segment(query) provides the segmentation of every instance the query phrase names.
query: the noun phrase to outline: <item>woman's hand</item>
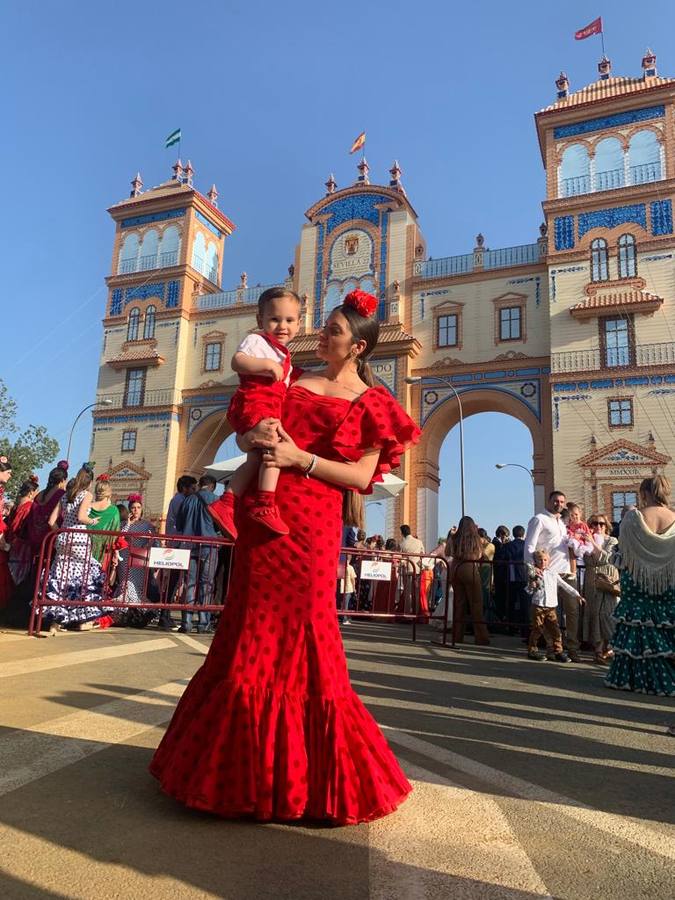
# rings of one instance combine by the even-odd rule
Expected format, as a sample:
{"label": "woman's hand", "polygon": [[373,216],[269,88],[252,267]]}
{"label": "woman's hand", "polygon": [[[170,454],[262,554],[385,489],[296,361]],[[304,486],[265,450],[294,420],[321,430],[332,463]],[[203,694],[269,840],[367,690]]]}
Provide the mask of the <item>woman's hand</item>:
{"label": "woman's hand", "polygon": [[284,430],[279,423],[276,429],[279,441],[263,451],[262,463],[265,468],[285,468],[290,467],[307,468],[313,456],[297,447],[294,441]]}
{"label": "woman's hand", "polygon": [[280,420],[272,418],[267,418],[261,420],[255,427],[243,435],[238,436],[236,440],[238,445],[245,453],[257,448],[266,448],[274,446],[277,441],[277,430],[280,425]]}

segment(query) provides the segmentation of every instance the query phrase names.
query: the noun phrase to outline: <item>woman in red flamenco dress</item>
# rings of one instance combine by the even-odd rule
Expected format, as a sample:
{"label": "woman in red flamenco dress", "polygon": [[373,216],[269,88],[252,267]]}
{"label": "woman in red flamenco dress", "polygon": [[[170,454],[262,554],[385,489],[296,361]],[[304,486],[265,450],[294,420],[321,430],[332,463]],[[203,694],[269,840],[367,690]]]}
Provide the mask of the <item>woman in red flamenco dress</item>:
{"label": "woman in red flamenco dress", "polygon": [[[281,423],[266,419],[240,441],[241,448],[264,447],[264,463],[281,468],[276,501],[291,534],[274,538],[259,525],[240,529],[227,604],[205,663],[190,682],[149,767],[164,791],[188,806],[230,818],[249,817],[262,821],[314,820],[340,826],[370,821],[392,812],[412,790],[382,733],[351,687],[335,609],[335,590],[344,489],[368,493],[382,474],[397,466],[402,452],[419,438],[420,431],[385,388],[374,387],[366,360],[377,343],[379,325],[373,315],[378,301],[363,292],[354,292],[328,317],[316,354],[327,364],[322,371],[304,374],[288,389]],[[245,502],[237,506],[243,524]]]}

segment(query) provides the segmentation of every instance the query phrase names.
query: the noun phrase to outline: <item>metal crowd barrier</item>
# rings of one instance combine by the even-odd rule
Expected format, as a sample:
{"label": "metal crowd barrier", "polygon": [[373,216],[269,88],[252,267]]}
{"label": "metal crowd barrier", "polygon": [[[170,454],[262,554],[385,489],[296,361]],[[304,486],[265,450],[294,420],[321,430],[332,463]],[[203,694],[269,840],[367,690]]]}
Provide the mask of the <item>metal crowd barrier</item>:
{"label": "metal crowd barrier", "polygon": [[[32,635],[40,632],[45,609],[50,607],[101,609],[103,616],[123,624],[124,614],[130,611],[186,611],[200,619],[199,613],[218,614],[222,611],[229,584],[233,544],[223,538],[209,538],[146,532],[89,531],[82,529],[59,529],[45,536],[39,556],[28,633]],[[129,545],[118,550],[121,538]]]}
{"label": "metal crowd barrier", "polygon": [[[101,610],[101,619],[110,617],[113,624],[124,624],[124,617],[131,612],[152,611],[187,612],[195,616],[221,613],[226,600],[234,546],[224,538],[207,538],[145,533],[59,529],[46,536],[40,551],[28,633],[32,635],[41,632],[45,610],[51,607]],[[450,610],[448,602],[448,568],[446,559],[406,553],[342,548],[336,573],[336,615],[345,617],[408,623],[412,626],[412,639],[416,641],[418,624],[434,623],[441,629],[441,643],[446,645]],[[128,549],[116,550],[120,537],[129,543]]]}
{"label": "metal crowd barrier", "polygon": [[446,645],[450,618],[448,566],[446,558],[399,552],[358,548],[343,548],[339,557],[336,593],[336,604],[340,619],[351,618],[410,623],[412,627],[412,640],[416,641],[418,624],[434,623],[441,631],[441,644]]}

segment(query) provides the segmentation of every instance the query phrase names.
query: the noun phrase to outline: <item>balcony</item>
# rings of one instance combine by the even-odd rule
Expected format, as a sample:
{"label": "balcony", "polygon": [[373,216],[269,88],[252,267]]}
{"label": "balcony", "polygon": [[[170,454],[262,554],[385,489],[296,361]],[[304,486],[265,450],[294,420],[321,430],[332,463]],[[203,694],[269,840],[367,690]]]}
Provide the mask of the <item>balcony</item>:
{"label": "balcony", "polygon": [[213,283],[218,285],[218,271],[217,264],[215,267],[198,254],[194,254],[192,260],[191,264],[193,268]]}
{"label": "balcony", "polygon": [[196,299],[196,308],[199,310],[210,310],[230,307],[242,305],[252,305],[257,304],[259,296],[267,289],[279,285],[258,285],[251,287],[233,289],[212,294],[202,295]]}
{"label": "balcony", "polygon": [[631,361],[629,348],[606,348],[604,356],[600,348],[560,352],[551,354],[551,374],[566,374],[570,373],[605,370],[614,370],[631,367],[670,365],[675,364],[675,342],[638,345],[635,348],[634,359]]}
{"label": "balcony", "polygon": [[664,177],[661,162],[657,161],[632,166],[598,171],[588,174],[559,179],[559,197],[565,198],[597,192],[661,181]]}
{"label": "balcony", "polygon": [[151,255],[145,255],[138,258],[132,259],[121,260],[118,267],[118,274],[129,274],[161,268],[165,268],[177,265],[178,259],[178,250],[174,250]]}
{"label": "balcony", "polygon": [[542,261],[545,250],[545,243],[537,243],[521,245],[493,250],[478,250],[473,253],[453,256],[430,260],[415,262],[413,273],[416,278],[428,279],[466,274],[475,271],[491,270],[515,266],[536,264]]}
{"label": "balcony", "polygon": [[104,413],[109,410],[136,407],[147,407],[179,405],[182,401],[180,393],[170,388],[140,391],[130,387],[128,392],[111,393],[103,392],[97,396],[97,402],[110,399],[111,403],[94,411]]}

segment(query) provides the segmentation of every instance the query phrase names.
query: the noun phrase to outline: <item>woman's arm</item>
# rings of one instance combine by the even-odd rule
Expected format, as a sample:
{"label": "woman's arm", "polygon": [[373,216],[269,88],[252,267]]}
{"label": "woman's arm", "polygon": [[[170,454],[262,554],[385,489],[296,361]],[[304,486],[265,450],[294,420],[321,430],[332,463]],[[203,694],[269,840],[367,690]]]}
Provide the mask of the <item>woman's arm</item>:
{"label": "woman's arm", "polygon": [[[316,456],[316,462],[312,471],[312,476],[327,482],[351,489],[364,490],[370,485],[381,451],[375,448],[365,451],[361,459],[355,462],[337,462]],[[293,467],[303,470],[307,469],[315,455],[300,449],[279,424],[277,431],[280,441],[271,447],[263,456],[262,462],[265,467],[276,467],[280,468]]]}
{"label": "woman's arm", "polygon": [[88,491],[86,491],[80,504],[78,510],[78,522],[87,525],[92,525],[96,523],[97,519],[88,517],[88,513],[91,506],[92,498],[92,494]]}
{"label": "woman's arm", "polygon": [[56,525],[60,512],[61,502],[59,501],[54,507],[51,512],[48,521],[48,525],[51,530],[55,529]]}
{"label": "woman's arm", "polygon": [[231,368],[239,374],[250,375],[265,375],[273,377],[277,381],[283,380],[283,370],[280,364],[272,359],[254,357],[240,351],[237,351],[232,358],[231,363]]}

